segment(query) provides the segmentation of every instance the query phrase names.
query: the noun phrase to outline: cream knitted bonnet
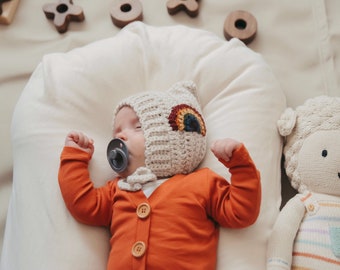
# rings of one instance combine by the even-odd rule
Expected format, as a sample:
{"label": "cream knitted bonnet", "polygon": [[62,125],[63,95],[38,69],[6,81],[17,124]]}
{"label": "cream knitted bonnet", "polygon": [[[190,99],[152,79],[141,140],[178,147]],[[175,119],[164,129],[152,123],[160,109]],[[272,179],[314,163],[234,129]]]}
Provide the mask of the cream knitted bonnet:
{"label": "cream knitted bonnet", "polygon": [[121,108],[125,106],[130,106],[136,113],[141,124],[145,139],[145,159],[146,167],[152,171],[158,178],[163,178],[172,176],[176,174],[186,174],[191,172],[197,167],[204,157],[206,152],[206,129],[201,110],[196,94],[196,87],[194,83],[190,81],[185,81],[174,84],[168,91],[154,91],[144,92],[129,97],[121,101],[116,108],[114,112],[114,117]]}

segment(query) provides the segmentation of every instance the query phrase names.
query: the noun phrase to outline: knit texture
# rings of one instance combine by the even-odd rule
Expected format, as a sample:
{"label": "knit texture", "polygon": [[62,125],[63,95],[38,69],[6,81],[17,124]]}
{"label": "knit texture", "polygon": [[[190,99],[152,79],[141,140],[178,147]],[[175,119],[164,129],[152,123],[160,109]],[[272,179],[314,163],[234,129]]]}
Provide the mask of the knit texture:
{"label": "knit texture", "polygon": [[302,221],[294,242],[292,269],[305,269],[313,264],[314,269],[322,269],[333,270],[340,269],[340,256],[339,252],[340,244],[340,220],[339,216],[340,206],[340,199],[335,196],[330,196],[319,194],[309,194],[306,196],[300,196],[306,208],[306,215]]}
{"label": "knit texture", "polygon": [[[340,256],[339,252],[340,246],[340,219],[338,214],[340,210],[340,201],[339,197],[329,195],[306,192],[303,194],[298,194],[287,203],[290,204],[289,210],[283,209],[283,214],[280,218],[282,229],[277,233],[281,234],[276,238],[277,242],[271,242],[269,247],[273,257],[268,258],[267,270],[273,269],[294,270],[302,269],[319,270],[323,269],[332,270],[340,269]],[[290,254],[278,253],[278,247],[283,247],[283,252],[288,251],[291,244],[284,240],[291,239],[290,234],[293,230],[295,233],[295,225],[296,221],[298,226],[294,240],[291,256],[285,256]],[[301,223],[299,218],[300,206],[304,208]],[[292,201],[299,202],[298,205]]]}
{"label": "knit texture", "polygon": [[306,138],[317,130],[340,130],[340,98],[325,96],[319,96],[308,100],[302,105],[297,107],[295,113],[291,108],[287,108],[278,122],[278,129],[281,135],[286,137],[286,143],[283,152],[285,156],[285,167],[287,175],[289,178],[293,187],[301,193],[305,191],[306,187],[301,182],[301,178],[297,169],[298,163],[298,154]]}
{"label": "knit texture", "polygon": [[319,270],[323,269],[332,270],[340,269],[340,181],[340,169],[339,165],[340,157],[340,97],[319,96],[308,100],[295,110],[287,108],[278,122],[278,128],[281,135],[285,136],[285,145],[284,149],[285,161],[285,168],[292,185],[299,193],[288,201],[281,211],[276,221],[268,246],[268,270],[277,269],[312,269]]}
{"label": "knit texture", "polygon": [[118,182],[118,187],[123,190],[133,191],[137,191],[142,189],[144,184],[158,180],[157,179],[157,177],[151,171],[151,170],[145,167],[138,167],[136,171],[125,179],[120,179]]}
{"label": "knit texture", "polygon": [[191,172],[198,166],[205,156],[206,150],[206,127],[202,115],[202,111],[196,95],[196,87],[194,83],[190,81],[185,81],[174,84],[168,91],[150,91],[131,96],[125,99],[119,103],[114,112],[114,117],[121,108],[125,106],[130,106],[136,113],[140,121],[145,138],[145,159],[146,167],[150,169],[158,178],[170,177],[176,174],[187,174]]}

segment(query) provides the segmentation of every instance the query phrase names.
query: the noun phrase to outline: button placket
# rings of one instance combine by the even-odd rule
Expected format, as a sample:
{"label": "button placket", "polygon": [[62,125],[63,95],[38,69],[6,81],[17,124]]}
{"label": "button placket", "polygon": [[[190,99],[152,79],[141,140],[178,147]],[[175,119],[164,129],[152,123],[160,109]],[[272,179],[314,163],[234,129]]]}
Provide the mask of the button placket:
{"label": "button placket", "polygon": [[136,231],[137,232],[135,241],[136,241],[132,246],[131,253],[134,258],[136,258],[136,260],[134,260],[134,264],[139,265],[145,263],[145,261],[147,250],[147,245],[149,236],[150,226],[150,220],[151,208],[150,204],[144,201],[140,201],[136,208],[136,214],[137,218]]}

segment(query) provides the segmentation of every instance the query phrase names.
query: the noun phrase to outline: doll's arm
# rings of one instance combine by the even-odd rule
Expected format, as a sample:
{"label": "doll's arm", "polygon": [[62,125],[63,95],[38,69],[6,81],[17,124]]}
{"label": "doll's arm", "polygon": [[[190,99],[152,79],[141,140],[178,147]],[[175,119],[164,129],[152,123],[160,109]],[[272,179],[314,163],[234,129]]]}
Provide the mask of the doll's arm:
{"label": "doll's arm", "polygon": [[292,261],[293,244],[302,219],[305,213],[305,208],[299,197],[295,196],[287,202],[287,203],[281,211],[276,221],[271,235],[269,239],[268,245],[267,256],[267,270],[280,270],[285,269],[290,270]]}

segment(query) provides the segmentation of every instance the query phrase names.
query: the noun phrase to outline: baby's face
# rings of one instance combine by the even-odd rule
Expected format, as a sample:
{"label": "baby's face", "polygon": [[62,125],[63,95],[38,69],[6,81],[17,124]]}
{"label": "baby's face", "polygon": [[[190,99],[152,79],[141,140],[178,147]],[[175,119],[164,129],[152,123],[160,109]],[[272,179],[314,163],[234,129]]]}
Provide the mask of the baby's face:
{"label": "baby's face", "polygon": [[121,177],[125,178],[133,173],[136,169],[140,167],[145,166],[145,140],[141,124],[135,112],[131,107],[125,106],[120,109],[116,115],[114,123],[113,137],[118,138],[124,141],[128,149],[129,153],[129,157],[128,166],[126,170],[119,174]]}

